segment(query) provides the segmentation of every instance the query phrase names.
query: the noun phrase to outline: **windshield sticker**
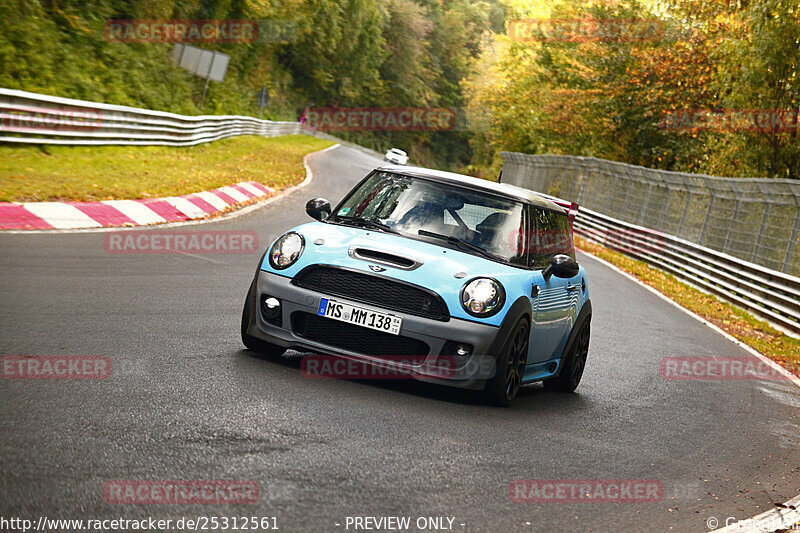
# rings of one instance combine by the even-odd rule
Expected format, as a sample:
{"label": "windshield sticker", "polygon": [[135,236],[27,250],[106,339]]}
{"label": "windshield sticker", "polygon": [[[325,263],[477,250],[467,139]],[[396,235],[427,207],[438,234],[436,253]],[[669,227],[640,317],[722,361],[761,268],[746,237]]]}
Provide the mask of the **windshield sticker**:
{"label": "windshield sticker", "polygon": [[343,216],[347,215],[350,211],[350,208],[348,207],[344,207],[346,208],[343,208],[338,211],[338,215]]}

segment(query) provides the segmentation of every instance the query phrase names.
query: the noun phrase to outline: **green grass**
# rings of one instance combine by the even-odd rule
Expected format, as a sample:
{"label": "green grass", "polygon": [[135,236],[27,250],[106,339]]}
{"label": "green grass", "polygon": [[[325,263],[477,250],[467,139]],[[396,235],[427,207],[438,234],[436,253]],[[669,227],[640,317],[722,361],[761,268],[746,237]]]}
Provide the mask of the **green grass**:
{"label": "green grass", "polygon": [[797,376],[800,369],[800,340],[788,336],[777,330],[738,307],[721,301],[682,282],[673,276],[651,267],[643,262],[635,260],[575,235],[575,244],[579,248],[611,263],[657,290],[680,305],[707,320],[745,344],[780,364]]}
{"label": "green grass", "polygon": [[331,146],[331,142],[303,135],[270,138],[243,136],[190,147],[132,146],[69,147],[63,146],[0,146],[0,201],[56,201],[60,200],[93,201],[113,199],[131,199],[180,195],[207,190],[244,181],[254,181],[280,189],[299,183],[306,176],[302,160],[304,155]]}

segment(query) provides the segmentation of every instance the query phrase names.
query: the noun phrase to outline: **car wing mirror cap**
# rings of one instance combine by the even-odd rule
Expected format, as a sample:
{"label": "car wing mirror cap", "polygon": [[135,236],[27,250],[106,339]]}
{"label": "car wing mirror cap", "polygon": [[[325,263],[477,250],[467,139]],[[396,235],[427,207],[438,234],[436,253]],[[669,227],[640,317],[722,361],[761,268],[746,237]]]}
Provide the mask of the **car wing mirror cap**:
{"label": "car wing mirror cap", "polygon": [[322,221],[328,218],[331,214],[331,205],[329,201],[323,198],[315,198],[308,201],[306,205],[306,210],[307,214],[316,220]]}
{"label": "car wing mirror cap", "polygon": [[549,281],[549,278],[554,275],[559,278],[572,278],[579,274],[580,268],[576,260],[569,256],[564,254],[557,254],[551,258],[550,262],[546,268],[542,271],[545,281]]}

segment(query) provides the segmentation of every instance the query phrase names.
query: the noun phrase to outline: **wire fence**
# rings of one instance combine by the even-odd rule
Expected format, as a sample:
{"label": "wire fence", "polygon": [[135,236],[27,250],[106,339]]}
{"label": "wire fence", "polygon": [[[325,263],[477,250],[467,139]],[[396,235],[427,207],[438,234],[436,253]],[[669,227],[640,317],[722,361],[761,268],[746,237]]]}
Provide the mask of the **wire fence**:
{"label": "wire fence", "polygon": [[502,152],[504,163],[502,181],[577,202],[582,206],[625,222],[653,230],[774,270],[796,276],[800,275],[800,182],[782,179],[728,178],[657,170],[589,157],[542,155]]}
{"label": "wire fence", "polygon": [[[800,337],[800,278],[766,268],[664,233],[625,222],[582,207],[578,212],[573,224],[574,232],[586,239],[645,262],[675,276],[688,284],[736,305],[763,319],[792,336]],[[554,200],[561,200],[544,194]]]}

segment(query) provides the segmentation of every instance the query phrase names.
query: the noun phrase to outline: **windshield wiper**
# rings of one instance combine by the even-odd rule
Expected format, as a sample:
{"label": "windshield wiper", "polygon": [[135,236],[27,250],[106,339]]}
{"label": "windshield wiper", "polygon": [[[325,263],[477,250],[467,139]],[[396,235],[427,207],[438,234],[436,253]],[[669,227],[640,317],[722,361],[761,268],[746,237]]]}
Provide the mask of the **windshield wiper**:
{"label": "windshield wiper", "polygon": [[419,235],[445,240],[450,243],[472,251],[477,252],[491,259],[500,261],[507,262],[507,259],[499,255],[493,253],[481,247],[453,236],[441,234],[421,229],[417,231]]}
{"label": "windshield wiper", "polygon": [[335,219],[351,225],[367,228],[377,229],[394,234],[399,234],[399,232],[393,228],[385,224],[380,222],[359,217],[352,217],[340,216],[336,215]]}

